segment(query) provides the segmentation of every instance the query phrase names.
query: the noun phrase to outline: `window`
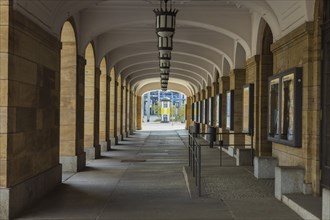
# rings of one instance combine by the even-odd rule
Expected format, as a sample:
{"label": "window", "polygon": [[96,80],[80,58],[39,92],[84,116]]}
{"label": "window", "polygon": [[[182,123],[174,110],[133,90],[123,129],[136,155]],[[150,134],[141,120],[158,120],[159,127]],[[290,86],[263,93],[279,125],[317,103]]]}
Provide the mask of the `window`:
{"label": "window", "polygon": [[226,94],[226,126],[227,130],[233,130],[234,128],[234,91],[232,90],[233,91],[228,91]]}
{"label": "window", "polygon": [[222,94],[218,94],[216,97],[216,127],[222,127]]}
{"label": "window", "polygon": [[247,132],[250,134],[254,133],[253,132],[254,114],[254,85],[252,84],[250,84],[243,87],[243,132]]}
{"label": "window", "polygon": [[214,98],[212,97],[210,97],[208,101],[208,111],[209,109],[208,114],[208,120],[209,118],[208,122],[209,126],[213,126],[213,102]]}
{"label": "window", "polygon": [[302,68],[294,68],[277,75],[270,77],[269,82],[269,93],[268,128],[268,139],[271,141],[280,143],[296,147],[301,146],[301,138],[302,104]]}

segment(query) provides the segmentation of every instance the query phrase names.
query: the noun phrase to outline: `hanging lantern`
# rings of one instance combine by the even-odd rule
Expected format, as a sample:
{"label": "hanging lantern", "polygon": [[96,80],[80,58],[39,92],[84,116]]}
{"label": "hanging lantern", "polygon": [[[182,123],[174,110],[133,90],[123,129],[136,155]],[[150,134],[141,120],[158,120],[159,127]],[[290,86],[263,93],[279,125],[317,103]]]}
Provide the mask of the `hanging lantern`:
{"label": "hanging lantern", "polygon": [[170,66],[170,60],[166,59],[160,59],[160,63],[159,61],[160,65],[160,68],[168,68],[169,70]]}
{"label": "hanging lantern", "polygon": [[[156,32],[158,36],[163,37],[171,37],[174,35],[175,29],[176,19],[176,15],[179,11],[176,9],[172,9],[172,0],[170,0],[170,7],[168,10],[168,0],[160,0],[160,9],[155,9],[153,10],[156,16]],[[163,8],[163,2],[165,3]]]}
{"label": "hanging lantern", "polygon": [[173,48],[173,39],[170,37],[158,37],[158,42],[159,58],[166,58],[171,59],[171,52]]}
{"label": "hanging lantern", "polygon": [[161,73],[160,76],[161,80],[169,80],[169,74],[165,73]]}

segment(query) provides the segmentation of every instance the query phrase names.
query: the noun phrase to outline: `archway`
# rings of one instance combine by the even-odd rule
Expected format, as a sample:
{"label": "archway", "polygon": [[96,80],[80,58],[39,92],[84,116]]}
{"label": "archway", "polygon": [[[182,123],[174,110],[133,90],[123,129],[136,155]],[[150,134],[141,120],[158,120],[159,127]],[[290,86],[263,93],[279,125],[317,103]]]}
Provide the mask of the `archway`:
{"label": "archway", "polygon": [[258,108],[259,115],[256,120],[255,132],[256,132],[258,138],[256,141],[256,148],[259,149],[258,156],[272,156],[272,144],[267,140],[268,132],[267,122],[268,114],[267,110],[268,108],[268,79],[273,73],[273,54],[271,51],[271,45],[273,42],[273,35],[269,26],[266,22],[264,28],[262,35],[262,40],[260,60],[259,86],[259,97],[258,102],[259,110]]}
{"label": "archway", "polygon": [[69,21],[66,21],[63,26],[61,34],[61,40],[62,44],[61,57],[60,92],[60,160],[62,164],[63,171],[71,171],[75,172],[79,170],[79,157],[77,160],[76,155],[80,155],[84,152],[80,152],[78,146],[76,142],[76,117],[77,107],[76,109],[77,95],[76,91],[77,85],[77,50],[76,37],[74,29],[72,25]]}

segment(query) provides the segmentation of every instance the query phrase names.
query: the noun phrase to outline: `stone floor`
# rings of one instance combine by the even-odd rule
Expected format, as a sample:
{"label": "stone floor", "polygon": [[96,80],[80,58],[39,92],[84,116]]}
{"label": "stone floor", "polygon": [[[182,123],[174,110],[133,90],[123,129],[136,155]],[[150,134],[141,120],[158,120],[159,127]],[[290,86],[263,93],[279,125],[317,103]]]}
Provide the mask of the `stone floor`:
{"label": "stone floor", "polygon": [[81,220],[88,219],[125,220],[175,220],[194,219],[198,220],[219,219],[300,219],[294,212],[273,197],[271,191],[274,186],[270,183],[260,183],[252,178],[248,168],[239,168],[231,166],[231,158],[225,158],[226,167],[220,168],[217,163],[218,159],[218,154],[208,150],[203,151],[204,159],[203,166],[205,167],[203,179],[205,193],[202,198],[191,199],[187,189],[181,167],[187,165],[187,150],[183,143],[187,137],[185,131],[141,131],[131,136],[115,147],[113,151],[103,153],[101,159],[89,161],[87,170],[75,174],[65,173],[63,177],[63,184],[57,188],[38,203],[33,205],[17,219],[45,219],[64,220],[77,219]]}

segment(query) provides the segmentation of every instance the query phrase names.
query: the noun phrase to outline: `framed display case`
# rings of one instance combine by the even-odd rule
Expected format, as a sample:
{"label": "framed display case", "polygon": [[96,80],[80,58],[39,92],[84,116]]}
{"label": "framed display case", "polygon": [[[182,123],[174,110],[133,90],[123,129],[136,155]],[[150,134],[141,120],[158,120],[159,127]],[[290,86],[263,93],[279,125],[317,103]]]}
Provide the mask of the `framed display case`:
{"label": "framed display case", "polygon": [[246,133],[252,134],[253,133],[254,115],[254,84],[249,84],[243,87],[243,127],[242,131]]}
{"label": "framed display case", "polygon": [[199,123],[199,102],[195,102],[195,122]]}
{"label": "framed display case", "polygon": [[198,104],[198,116],[199,114],[198,121],[200,123],[202,123],[204,119],[203,118],[204,113],[203,110],[203,105],[202,101],[199,101]]}
{"label": "framed display case", "polygon": [[271,77],[269,79],[268,98],[269,96],[268,123],[268,140],[291,146],[297,147],[301,147],[302,117],[302,68],[293,68],[282,73]]}
{"label": "framed display case", "polygon": [[234,128],[234,92],[233,90],[226,92],[226,129],[229,130],[233,130]]}
{"label": "framed display case", "polygon": [[208,100],[208,124],[209,126],[213,126],[213,116],[214,106],[213,108],[214,102],[214,97],[210,97]]}
{"label": "framed display case", "polygon": [[216,124],[215,126],[220,128],[221,126],[222,128],[222,94],[218,94],[216,97]]}
{"label": "framed display case", "polygon": [[203,105],[203,118],[202,123],[204,124],[208,124],[208,101],[209,100],[205,99],[202,101]]}

